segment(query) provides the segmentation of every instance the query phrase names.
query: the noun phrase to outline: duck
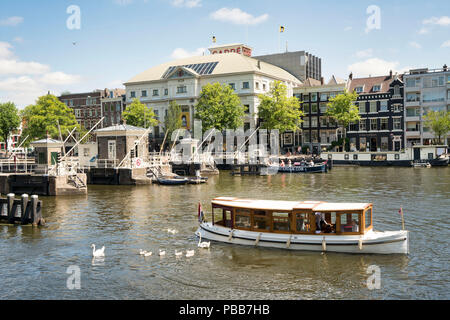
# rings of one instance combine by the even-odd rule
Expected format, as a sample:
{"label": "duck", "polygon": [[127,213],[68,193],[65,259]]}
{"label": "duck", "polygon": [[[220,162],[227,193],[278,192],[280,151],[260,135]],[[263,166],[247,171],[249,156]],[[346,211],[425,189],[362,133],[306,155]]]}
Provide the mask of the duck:
{"label": "duck", "polygon": [[195,255],[195,250],[187,250],[186,253],[186,257],[191,257]]}
{"label": "duck", "polygon": [[167,229],[167,232],[172,234],[176,234],[179,232],[175,229],[169,229],[171,228]]}
{"label": "duck", "polygon": [[181,257],[183,254],[182,250],[181,252],[178,252],[176,249],[175,254],[176,257]]}
{"label": "duck", "polygon": [[105,255],[105,246],[104,246],[100,249],[96,250],[95,248],[95,244],[92,244],[91,246],[93,249],[93,257],[104,257]]}
{"label": "duck", "polygon": [[199,237],[198,247],[201,248],[209,249],[210,247],[211,242],[210,241],[208,242],[201,242],[202,237],[201,236],[201,232],[199,235],[200,239]]}
{"label": "duck", "polygon": [[159,252],[159,256],[165,256],[166,253],[167,252],[160,249]]}

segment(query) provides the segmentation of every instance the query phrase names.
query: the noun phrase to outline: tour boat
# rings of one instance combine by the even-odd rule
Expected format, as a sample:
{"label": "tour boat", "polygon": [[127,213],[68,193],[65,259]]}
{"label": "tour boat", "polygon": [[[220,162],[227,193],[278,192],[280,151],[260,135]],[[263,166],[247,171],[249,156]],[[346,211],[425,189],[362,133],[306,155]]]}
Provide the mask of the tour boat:
{"label": "tour boat", "polygon": [[280,201],[241,199],[230,197],[220,197],[212,200],[212,218],[210,222],[205,221],[203,212],[199,204],[199,219],[200,225],[196,235],[209,240],[233,244],[294,250],[339,252],[343,253],[398,254],[409,254],[409,240],[408,231],[373,231],[373,205],[369,203],[331,203],[316,201]]}
{"label": "tour boat", "polygon": [[323,173],[327,172],[327,163],[326,162],[312,165],[307,164],[305,165],[294,163],[294,165],[289,166],[279,166],[278,171],[280,173]]}

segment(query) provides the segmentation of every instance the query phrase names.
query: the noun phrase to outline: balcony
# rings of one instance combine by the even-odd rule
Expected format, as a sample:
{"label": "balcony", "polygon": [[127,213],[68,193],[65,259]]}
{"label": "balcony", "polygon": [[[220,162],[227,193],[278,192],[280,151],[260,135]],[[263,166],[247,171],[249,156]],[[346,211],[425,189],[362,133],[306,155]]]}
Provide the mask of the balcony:
{"label": "balcony", "polygon": [[419,138],[420,136],[420,131],[408,131],[408,130],[405,132],[405,136],[408,138],[415,137]]}
{"label": "balcony", "polygon": [[407,122],[419,122],[420,120],[420,116],[416,115],[406,115],[405,120]]}

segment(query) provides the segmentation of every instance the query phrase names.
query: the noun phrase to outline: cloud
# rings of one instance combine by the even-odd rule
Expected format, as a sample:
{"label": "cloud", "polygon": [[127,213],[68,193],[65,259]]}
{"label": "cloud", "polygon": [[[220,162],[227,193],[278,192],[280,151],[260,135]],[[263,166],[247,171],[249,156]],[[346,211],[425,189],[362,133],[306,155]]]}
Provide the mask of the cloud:
{"label": "cloud", "polygon": [[3,59],[8,58],[13,56],[13,54],[11,50],[12,46],[9,43],[5,42],[1,42],[0,40],[0,59]]}
{"label": "cloud", "polygon": [[450,17],[446,16],[441,16],[443,17],[432,17],[428,19],[423,20],[423,24],[426,25],[433,25],[446,26],[450,26]]}
{"label": "cloud", "polygon": [[72,75],[61,72],[52,72],[50,73],[46,73],[45,75],[41,77],[40,81],[45,84],[60,85],[68,85],[72,84],[77,83],[81,80],[81,77],[77,75]]}
{"label": "cloud", "polygon": [[12,40],[15,42],[19,43],[23,43],[24,41],[25,40],[21,37],[16,37]]}
{"label": "cloud", "polygon": [[172,52],[171,57],[171,58],[176,59],[181,59],[190,57],[195,56],[202,56],[206,49],[207,48],[199,48],[194,51],[190,52],[182,48],[177,48]]}
{"label": "cloud", "polygon": [[200,7],[202,6],[202,0],[172,0],[171,4],[176,7],[185,7],[189,8]]}
{"label": "cloud", "polygon": [[407,70],[407,67],[399,68],[399,62],[395,61],[387,61],[382,59],[376,58],[371,58],[364,61],[354,63],[348,66],[348,70],[352,72],[357,77],[363,77],[380,75],[384,75],[388,74],[391,69],[394,72],[398,72],[400,73]]}
{"label": "cloud", "polygon": [[356,52],[355,56],[358,58],[367,58],[372,56],[373,54],[373,49],[369,48],[370,49],[363,50]]}
{"label": "cloud", "polygon": [[418,43],[414,41],[410,41],[412,42],[409,42],[409,44],[411,47],[419,49],[423,47]]}
{"label": "cloud", "polygon": [[24,19],[23,17],[15,16],[11,17],[9,17],[5,19],[0,20],[0,26],[16,26],[22,23]]}
{"label": "cloud", "polygon": [[441,46],[441,47],[445,48],[446,47],[450,47],[450,40],[448,40],[444,42]]}
{"label": "cloud", "polygon": [[132,2],[133,4],[133,0],[114,0],[115,3],[122,6],[126,6],[131,4]]}
{"label": "cloud", "polygon": [[261,23],[265,21],[269,18],[269,14],[264,14],[258,17],[256,17],[250,14],[245,12],[238,8],[231,9],[227,8],[222,8],[210,14],[212,19],[224,22],[228,22],[239,25],[256,25]]}
{"label": "cloud", "polygon": [[350,26],[348,26],[344,28],[344,31],[348,31],[352,30],[352,27]]}

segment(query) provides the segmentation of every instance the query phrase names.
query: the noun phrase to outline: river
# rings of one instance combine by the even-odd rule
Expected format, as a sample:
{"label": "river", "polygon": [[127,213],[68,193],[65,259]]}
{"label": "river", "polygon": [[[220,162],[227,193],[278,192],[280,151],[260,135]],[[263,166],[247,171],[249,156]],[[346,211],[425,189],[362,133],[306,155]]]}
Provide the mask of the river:
{"label": "river", "polygon": [[[211,177],[208,184],[171,187],[159,186],[89,186],[88,196],[58,197],[42,197],[44,204],[43,215],[47,222],[45,227],[34,228],[29,226],[0,226],[0,299],[450,299],[449,256],[450,168],[400,168],[336,167],[328,174],[289,174],[261,177],[252,176],[232,177],[226,170],[218,176]],[[345,202],[370,202],[374,204],[374,229],[379,230],[397,230],[401,229],[400,206],[404,211],[406,228],[410,231],[410,255],[358,255],[312,252],[294,252],[282,250],[235,246],[213,242],[209,250],[197,250],[197,203],[201,201],[207,217],[210,211],[210,200],[218,196],[232,196],[261,199],[286,200],[315,200]],[[380,289],[370,290],[367,285],[369,266],[377,266],[380,271]],[[102,260],[93,260],[91,245],[106,246],[106,257]],[[80,271],[79,289],[70,290],[70,284],[73,268]],[[173,252],[196,249],[196,256],[176,258]],[[138,254],[139,249],[153,251],[153,256],[145,258]],[[160,248],[166,250],[166,256],[160,257],[156,254]],[[168,228],[179,230],[177,234],[167,233]]]}

